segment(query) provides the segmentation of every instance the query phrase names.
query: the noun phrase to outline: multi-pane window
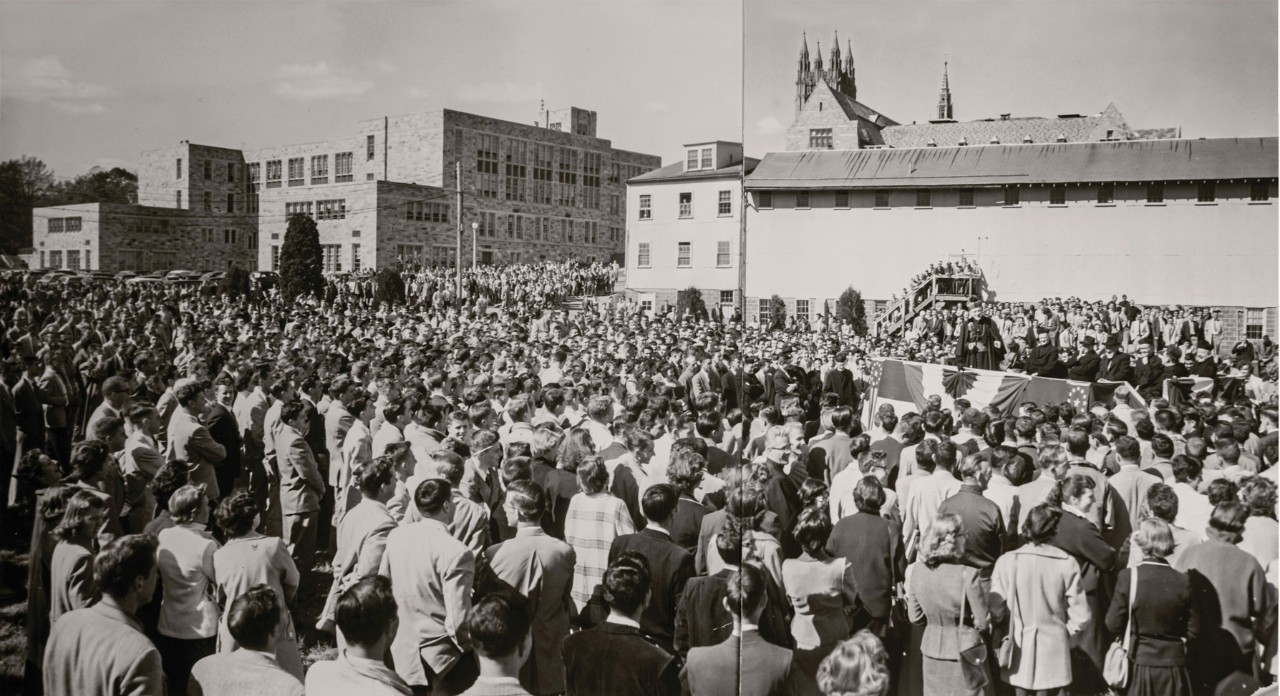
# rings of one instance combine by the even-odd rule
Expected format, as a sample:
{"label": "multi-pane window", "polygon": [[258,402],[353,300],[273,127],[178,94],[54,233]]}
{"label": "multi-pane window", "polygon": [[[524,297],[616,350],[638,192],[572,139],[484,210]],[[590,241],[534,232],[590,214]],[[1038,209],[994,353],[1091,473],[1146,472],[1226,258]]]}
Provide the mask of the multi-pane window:
{"label": "multi-pane window", "polygon": [[1265,181],[1256,181],[1250,183],[1250,200],[1255,202],[1270,201],[1270,190],[1269,182]]}
{"label": "multi-pane window", "polygon": [[82,231],[82,217],[69,217],[65,219],[65,228],[66,232],[78,232]]}
{"label": "multi-pane window", "polygon": [[1153,182],[1147,185],[1147,203],[1164,203],[1165,195],[1165,188],[1163,182]]}
{"label": "multi-pane window", "polygon": [[340,244],[322,245],[323,271],[324,273],[342,272],[341,252],[342,248]]}
{"label": "multi-pane window", "polygon": [[1008,206],[1015,206],[1020,204],[1020,190],[1015,186],[1005,186],[1003,189],[1003,205]]}
{"label": "multi-pane window", "polygon": [[282,160],[271,160],[266,162],[266,188],[277,188],[281,186],[282,176]]}
{"label": "multi-pane window", "polygon": [[335,170],[334,171],[334,179],[335,183],[351,182],[353,179],[353,152],[346,152],[344,153],[337,153],[334,157]]}
{"label": "multi-pane window", "polygon": [[651,247],[649,242],[638,242],[637,263],[638,267],[647,268],[651,266]]}
{"label": "multi-pane window", "polygon": [[285,206],[287,217],[297,214],[308,216],[312,216],[312,211],[313,203],[309,201],[286,203]]}
{"label": "multi-pane window", "polygon": [[62,251],[55,250],[49,252],[49,268],[60,269],[63,267],[62,258]]}
{"label": "multi-pane window", "polygon": [[[399,260],[403,262],[416,262],[421,259],[423,252],[423,246],[420,244],[396,244],[396,255]],[[448,255],[452,258],[452,252]]]}
{"label": "multi-pane window", "polygon": [[874,192],[874,207],[879,208],[886,208],[890,207],[890,196],[888,190],[878,190]]}
{"label": "multi-pane window", "polygon": [[367,161],[372,161],[375,156],[375,135],[369,134],[366,138],[366,155]]}
{"label": "multi-pane window", "polygon": [[1216,186],[1214,182],[1204,182],[1199,184],[1197,200],[1199,202],[1216,202]]}
{"label": "multi-pane window", "polygon": [[1114,185],[1109,183],[1099,184],[1097,191],[1097,203],[1102,204],[1109,204],[1114,202]]}
{"label": "multi-pane window", "polygon": [[651,219],[652,212],[651,205],[651,195],[639,195],[639,202],[638,215],[640,220],[647,220]]}
{"label": "multi-pane window", "polygon": [[917,189],[916,194],[916,207],[931,207],[931,189]]}
{"label": "multi-pane window", "polygon": [[1261,308],[1247,308],[1245,320],[1245,338],[1251,340],[1261,340],[1264,332],[1265,316],[1265,310]]}
{"label": "multi-pane window", "polygon": [[297,186],[305,184],[304,171],[304,158],[290,158],[288,161],[288,186]]}
{"label": "multi-pane window", "polygon": [[833,149],[832,129],[828,128],[821,129],[809,129],[809,149]]}
{"label": "multi-pane window", "polygon": [[310,168],[311,166],[311,184],[327,184],[329,173],[329,155],[316,155],[311,157]]}
{"label": "multi-pane window", "polygon": [[845,190],[840,190],[835,192],[834,197],[834,204],[835,208],[849,208],[849,191]]}
{"label": "multi-pane window", "polygon": [[677,267],[682,268],[687,268],[691,266],[691,242],[679,242],[677,252]]}
{"label": "multi-pane window", "polygon": [[712,148],[703,148],[701,151],[701,169],[712,169],[713,167]]}
{"label": "multi-pane window", "polygon": [[271,259],[271,270],[274,272],[278,272],[280,267],[280,245],[271,245],[270,249]]}
{"label": "multi-pane window", "polygon": [[697,170],[699,166],[699,152],[697,148],[689,149],[686,164],[686,170],[689,171]]}
{"label": "multi-pane window", "polygon": [[758,302],[758,312],[761,323],[767,321],[771,313],[771,298],[760,298]]}
{"label": "multi-pane window", "polygon": [[336,220],[345,219],[346,210],[345,205],[345,199],[336,199],[332,200],[326,200],[316,201],[317,220]]}
{"label": "multi-pane window", "polygon": [[175,179],[183,179],[183,169],[182,165],[183,161],[182,158],[177,158],[175,163],[176,165],[176,170]]}
{"label": "multi-pane window", "polygon": [[47,227],[48,233],[60,233],[65,231],[65,218],[49,218],[47,221]]}
{"label": "multi-pane window", "polygon": [[682,192],[678,194],[679,208],[679,218],[688,218],[692,217],[692,200],[693,194],[690,192]]}
{"label": "multi-pane window", "polygon": [[810,191],[795,191],[795,207],[803,209],[810,207]]}
{"label": "multi-pane window", "polygon": [[427,222],[448,222],[449,216],[449,206],[445,203],[423,202],[409,202],[406,206],[406,219]]}
{"label": "multi-pane window", "polygon": [[807,299],[796,299],[796,316],[799,317],[808,318],[810,314],[810,301]]}
{"label": "multi-pane window", "polygon": [[482,174],[498,174],[498,159],[499,139],[496,135],[486,134],[479,134],[477,139],[476,172]]}
{"label": "multi-pane window", "polygon": [[226,193],[226,206],[225,210],[227,213],[231,213],[235,212],[235,193]]}
{"label": "multi-pane window", "polygon": [[1059,185],[1050,187],[1049,201],[1051,205],[1065,205],[1066,201],[1066,190],[1065,186]]}
{"label": "multi-pane window", "polygon": [[526,200],[526,186],[528,151],[528,142],[521,140],[507,140],[505,151],[505,196],[506,200],[522,202]]}
{"label": "multi-pane window", "polygon": [[610,194],[609,200],[610,206],[610,215],[619,215],[619,196],[615,194]]}
{"label": "multi-pane window", "polygon": [[773,209],[773,191],[759,191],[757,195],[758,208],[763,209]]}
{"label": "multi-pane window", "polygon": [[239,230],[233,229],[223,229],[223,243],[229,245],[237,245],[239,241]]}
{"label": "multi-pane window", "polygon": [[732,305],[734,301],[734,290],[721,290],[720,295],[719,304],[724,305]]}
{"label": "multi-pane window", "polygon": [[959,188],[958,205],[961,207],[974,207],[974,188]]}
{"label": "multi-pane window", "polygon": [[354,272],[358,272],[362,270],[360,252],[361,245],[357,243],[351,245],[351,254],[352,258],[351,269]]}
{"label": "multi-pane window", "polygon": [[261,163],[254,162],[247,165],[246,191],[257,191],[261,176]]}
{"label": "multi-pane window", "polygon": [[730,265],[730,241],[717,241],[717,267],[726,267]]}
{"label": "multi-pane window", "polygon": [[723,216],[727,216],[732,214],[732,207],[731,190],[723,190],[718,192],[718,215]]}

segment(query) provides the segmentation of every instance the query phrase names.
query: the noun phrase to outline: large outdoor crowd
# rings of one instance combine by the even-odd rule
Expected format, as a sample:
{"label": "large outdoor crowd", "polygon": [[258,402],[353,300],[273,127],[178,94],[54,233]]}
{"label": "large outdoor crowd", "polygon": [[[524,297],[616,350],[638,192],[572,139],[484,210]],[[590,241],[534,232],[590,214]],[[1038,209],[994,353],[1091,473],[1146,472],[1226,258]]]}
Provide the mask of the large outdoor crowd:
{"label": "large outdoor crowd", "polygon": [[[1130,303],[1047,300],[1034,307],[975,304],[947,317],[925,317],[902,338],[864,337],[831,317],[787,330],[643,311],[632,301],[605,298],[570,312],[557,307],[568,296],[612,290],[614,268],[543,264],[471,271],[460,302],[447,269],[406,272],[406,303],[376,303],[372,278],[332,280],[323,297],[286,304],[275,290],[228,295],[193,285],[39,282],[23,274],[0,279],[0,501],[10,505],[4,524],[30,524],[26,692],[54,694],[473,694],[709,694],[1246,694],[1276,687],[1277,424],[1272,343],[1246,340],[1227,349],[1211,314]],[[938,394],[911,412],[867,403],[874,359],[893,356],[1127,384],[1112,400],[1087,405],[1021,403],[1009,414]],[[1214,390],[1173,406],[1157,392],[1163,378],[1242,376],[1245,389]],[[303,647],[332,642],[337,648],[304,668]]]}

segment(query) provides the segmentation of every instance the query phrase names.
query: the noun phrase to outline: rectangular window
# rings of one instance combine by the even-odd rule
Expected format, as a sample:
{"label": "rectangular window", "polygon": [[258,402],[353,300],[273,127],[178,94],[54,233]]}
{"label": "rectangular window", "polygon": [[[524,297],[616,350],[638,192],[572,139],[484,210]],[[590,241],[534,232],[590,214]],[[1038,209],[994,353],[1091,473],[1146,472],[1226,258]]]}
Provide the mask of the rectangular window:
{"label": "rectangular window", "polygon": [[288,161],[288,186],[297,186],[305,184],[304,171],[304,158],[290,158]]}
{"label": "rectangular window", "polygon": [[328,184],[328,179],[329,159],[328,155],[317,155],[311,157],[310,167],[311,165],[311,184]]}
{"label": "rectangular window", "polygon": [[1264,334],[1265,310],[1261,308],[1246,308],[1245,329],[1245,338],[1251,340],[1261,340]]}
{"label": "rectangular window", "polygon": [[322,245],[323,267],[323,272],[327,273],[342,272],[341,253],[341,245],[338,244]]}
{"label": "rectangular window", "polygon": [[974,207],[974,188],[960,188],[958,194],[958,205],[961,207]]}
{"label": "rectangular window", "polygon": [[271,270],[274,272],[278,272],[280,267],[280,245],[271,245]]}
{"label": "rectangular window", "polygon": [[890,208],[890,196],[888,191],[884,190],[877,190],[874,194],[874,208]]}
{"label": "rectangular window", "polygon": [[927,189],[917,189],[916,194],[916,207],[920,207],[924,208],[931,207],[931,190]]}
{"label": "rectangular window", "polygon": [[693,171],[698,169],[699,163],[699,153],[697,148],[688,150],[687,154],[686,171]]}
{"label": "rectangular window", "polygon": [[678,242],[677,267],[680,268],[686,268],[691,267],[691,242]]}
{"label": "rectangular window", "polygon": [[832,149],[833,145],[832,130],[828,128],[822,129],[809,129],[809,149]]}
{"label": "rectangular window", "polygon": [[248,171],[246,186],[246,191],[257,191],[261,173],[261,164],[255,162],[247,165]]}
{"label": "rectangular window", "polygon": [[651,267],[651,246],[649,242],[638,242],[637,261],[637,265],[641,268],[647,268]]}
{"label": "rectangular window", "polygon": [[496,135],[484,134],[479,134],[477,139],[476,172],[483,175],[497,175],[499,171],[498,159],[499,139]]}
{"label": "rectangular window", "polygon": [[65,218],[49,218],[47,222],[47,229],[50,234],[65,232]]}
{"label": "rectangular window", "polygon": [[63,267],[62,260],[62,251],[49,251],[49,268],[60,269]]}
{"label": "rectangular window", "polygon": [[351,254],[352,258],[351,267],[352,272],[358,272],[362,269],[361,265],[360,250],[361,244],[351,244]]}
{"label": "rectangular window", "polygon": [[175,208],[182,209],[182,191],[178,189],[175,193]]}
{"label": "rectangular window", "polygon": [[1100,184],[1097,191],[1097,203],[1102,204],[1110,204],[1114,202],[1114,184]]}
{"label": "rectangular window", "polygon": [[720,293],[720,297],[719,304],[724,305],[732,305],[734,302],[734,290],[722,290]]}
{"label": "rectangular window", "polygon": [[212,192],[206,190],[203,194],[203,211],[208,212],[212,212]]}
{"label": "rectangular window", "polygon": [[1005,186],[1003,189],[1003,205],[1008,206],[1016,206],[1020,204],[1020,190],[1015,186]]}
{"label": "rectangular window", "polygon": [[758,205],[760,209],[773,209],[773,191],[759,191],[757,194]]}
{"label": "rectangular window", "polygon": [[849,191],[845,190],[840,191],[836,191],[834,197],[835,199],[834,204],[835,208],[842,209],[847,209],[849,206]]}
{"label": "rectangular window", "polygon": [[205,180],[212,180],[212,161],[206,160],[203,164],[203,172]]}
{"label": "rectangular window", "polygon": [[701,151],[701,169],[707,170],[713,168],[712,148],[703,148]]}
{"label": "rectangular window", "polygon": [[807,191],[795,191],[795,207],[801,209],[806,209],[810,207],[810,193]]}
{"label": "rectangular window", "polygon": [[809,317],[810,309],[810,301],[807,299],[796,299],[796,316],[805,318]]}
{"label": "rectangular window", "polygon": [[1052,205],[1066,205],[1066,186],[1056,185],[1050,187],[1049,203]]}
{"label": "rectangular window", "polygon": [[506,200],[522,202],[526,200],[526,185],[528,157],[528,142],[521,140],[507,140],[505,147],[505,166],[504,170],[505,180],[505,196]]}
{"label": "rectangular window", "polygon": [[176,172],[175,179],[182,179],[183,177],[182,158],[176,158]]}
{"label": "rectangular window", "polygon": [[679,208],[679,218],[688,218],[692,217],[692,200],[693,194],[690,192],[683,192],[678,194]]}
{"label": "rectangular window", "polygon": [[717,241],[717,267],[728,267],[730,264],[730,241]]}
{"label": "rectangular window", "polygon": [[758,301],[758,309],[759,319],[761,323],[766,322],[770,314],[771,304],[771,298],[760,298]]}
{"label": "rectangular window", "polygon": [[1163,182],[1154,182],[1147,185],[1147,203],[1164,203],[1165,197],[1165,187]]}
{"label": "rectangular window", "polygon": [[610,194],[610,214],[615,216],[619,214],[619,196],[615,194]]}
{"label": "rectangular window", "polygon": [[1250,184],[1250,200],[1255,202],[1270,201],[1269,181],[1257,181]]}
{"label": "rectangular window", "polygon": [[345,199],[336,199],[332,200],[326,200],[316,201],[317,220],[338,220],[345,219]]}
{"label": "rectangular window", "polygon": [[334,160],[335,167],[334,178],[335,183],[351,182],[353,179],[353,152],[336,153]]}
{"label": "rectangular window", "polygon": [[375,135],[367,135],[366,140],[366,149],[367,161],[372,161],[375,156]]}
{"label": "rectangular window", "polygon": [[230,162],[226,163],[226,181],[232,184],[235,180],[235,164]]}
{"label": "rectangular window", "polygon": [[82,217],[69,217],[65,219],[65,228],[66,232],[80,232],[82,229]]}
{"label": "rectangular window", "polygon": [[1214,182],[1204,182],[1198,185],[1198,202],[1216,202],[1216,186]]}
{"label": "rectangular window", "polygon": [[271,160],[266,162],[266,188],[277,188],[281,186],[282,176],[282,160]]}
{"label": "rectangular window", "polygon": [[226,205],[225,212],[230,213],[235,213],[235,197],[234,193],[227,193],[226,196]]}
{"label": "rectangular window", "polygon": [[732,208],[731,191],[729,190],[718,191],[718,215],[723,216],[727,216],[732,214]]}

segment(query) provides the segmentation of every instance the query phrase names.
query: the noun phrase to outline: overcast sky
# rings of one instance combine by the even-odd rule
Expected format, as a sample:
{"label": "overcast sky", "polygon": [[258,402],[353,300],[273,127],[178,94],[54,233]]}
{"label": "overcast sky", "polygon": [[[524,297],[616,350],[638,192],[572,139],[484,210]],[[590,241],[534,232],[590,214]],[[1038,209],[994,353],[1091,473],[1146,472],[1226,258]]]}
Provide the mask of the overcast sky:
{"label": "overcast sky", "polygon": [[795,69],[802,31],[808,31],[811,52],[829,53],[833,30],[853,43],[861,102],[903,123],[933,118],[944,56],[948,56],[957,119],[1098,112],[1114,101],[1134,128],[1181,126],[1185,137],[1277,134],[1277,15],[1275,2],[1149,0],[1142,2],[980,1],[920,2],[610,1],[598,2],[19,2],[0,0],[0,159],[34,154],[67,178],[96,165],[136,167],[138,152],[188,141],[230,147],[257,147],[350,137],[358,120],[445,107],[532,123],[543,99],[549,109],[573,105],[599,112],[598,134],[619,147],[678,159],[683,142],[744,139],[751,156],[780,149],[793,113]]}

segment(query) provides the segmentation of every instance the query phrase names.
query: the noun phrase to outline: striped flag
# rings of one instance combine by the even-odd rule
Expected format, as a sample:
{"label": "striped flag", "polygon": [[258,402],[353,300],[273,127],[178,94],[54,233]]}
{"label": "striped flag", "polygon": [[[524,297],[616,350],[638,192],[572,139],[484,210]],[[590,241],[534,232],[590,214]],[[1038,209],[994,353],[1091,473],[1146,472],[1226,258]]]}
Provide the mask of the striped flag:
{"label": "striped flag", "polygon": [[994,406],[1006,413],[1021,401],[1021,395],[1033,378],[1027,375],[894,360],[877,361],[879,368],[873,400],[877,403],[892,403],[898,413],[911,411],[922,412],[931,396],[940,396],[944,410],[951,408],[956,399],[965,398],[976,408]]}
{"label": "striped flag", "polygon": [[1186,377],[1165,380],[1163,396],[1169,402],[1170,408],[1175,410],[1186,404],[1192,403],[1203,396],[1212,396],[1215,383],[1212,378],[1204,377]]}

